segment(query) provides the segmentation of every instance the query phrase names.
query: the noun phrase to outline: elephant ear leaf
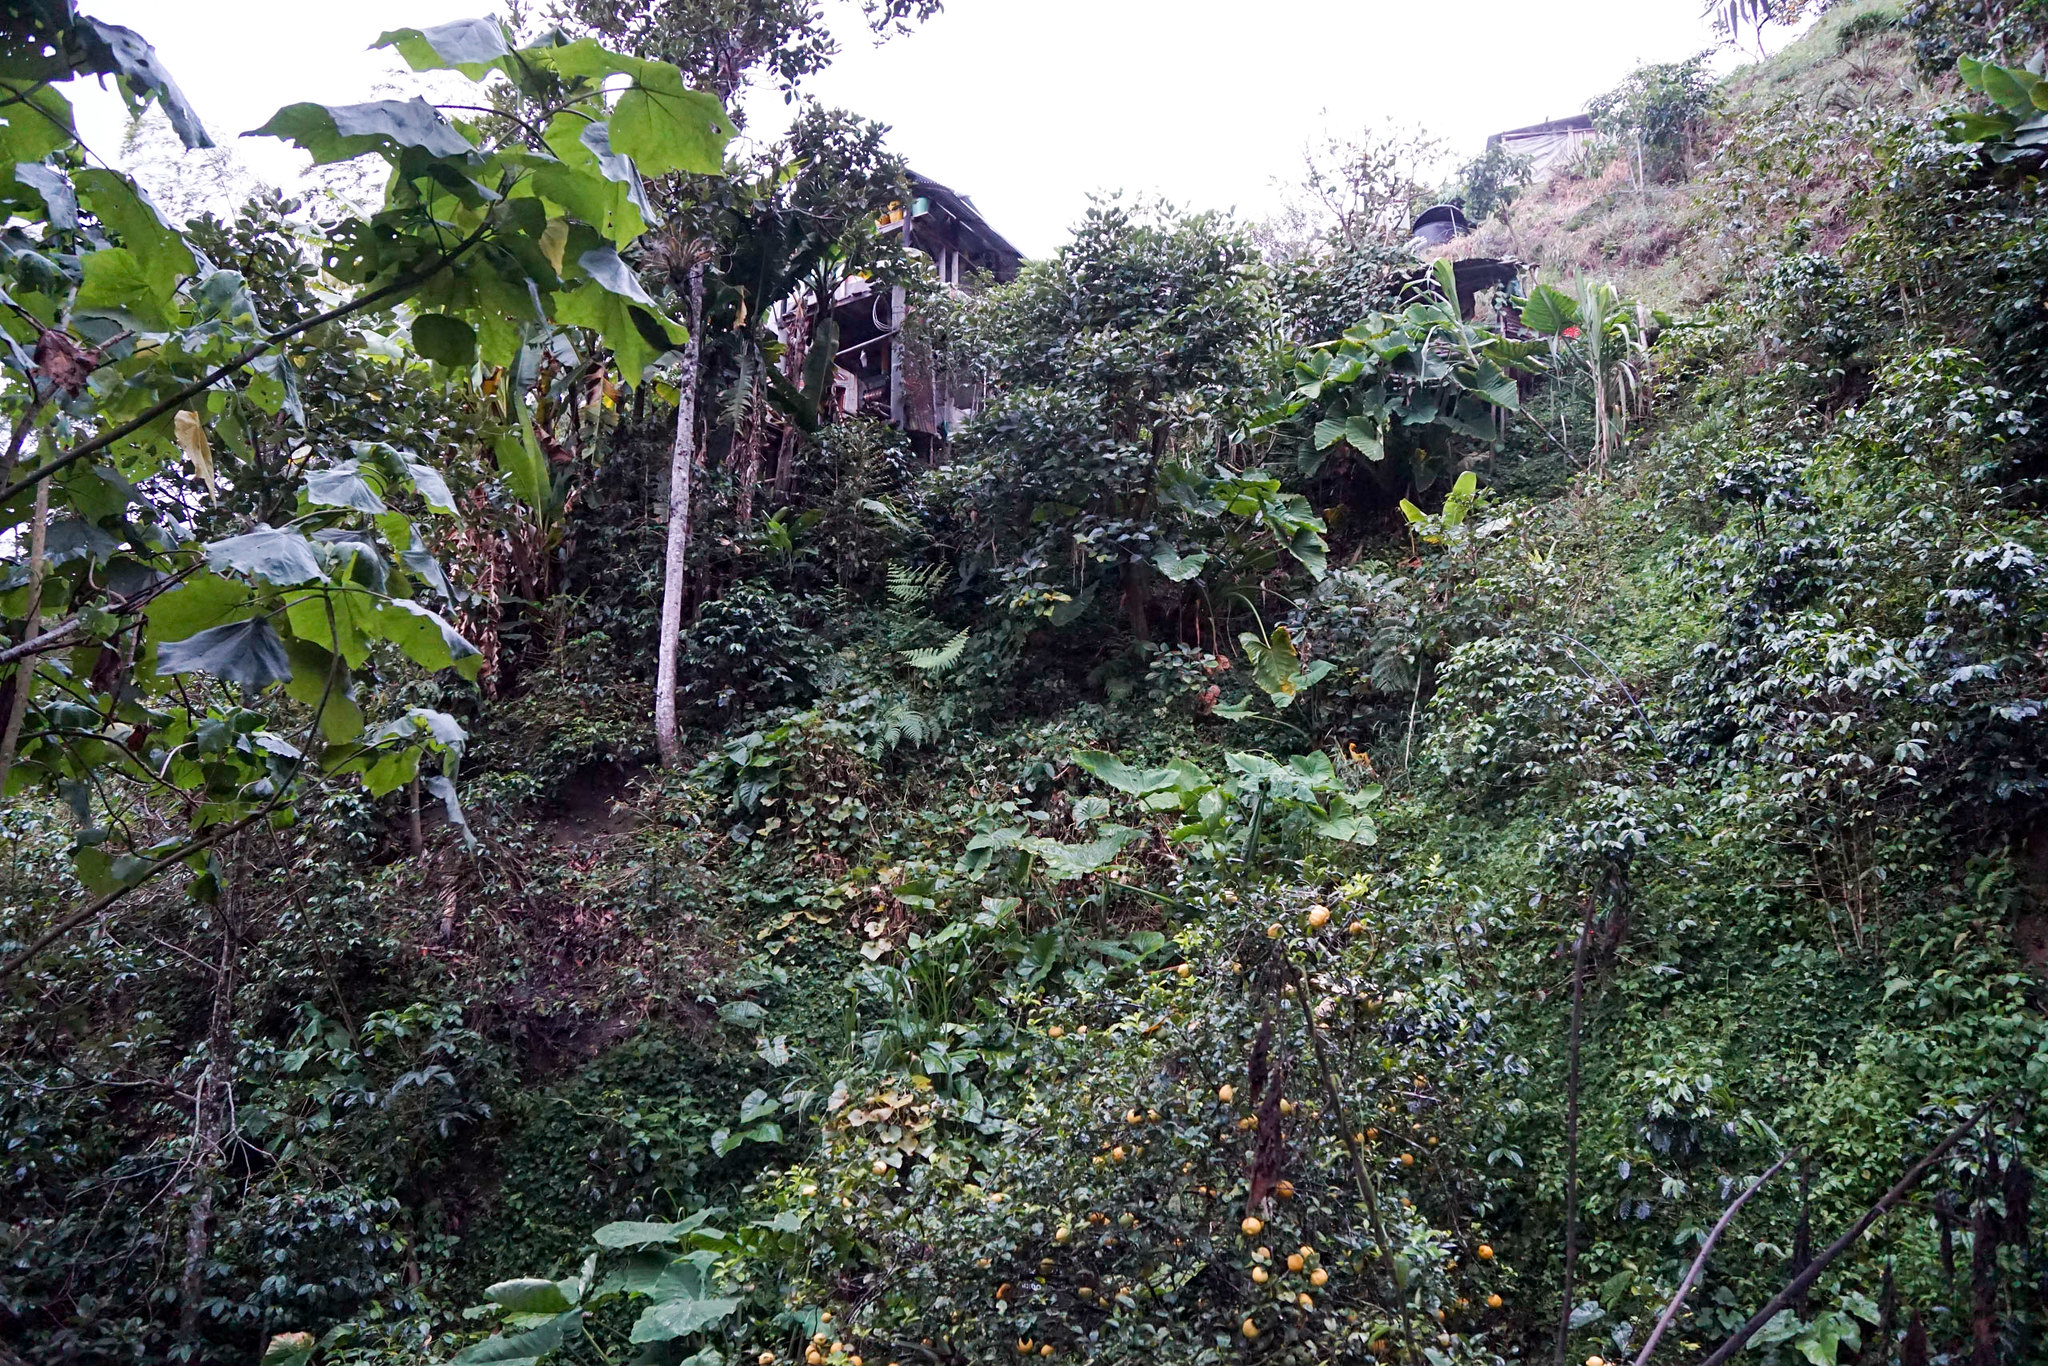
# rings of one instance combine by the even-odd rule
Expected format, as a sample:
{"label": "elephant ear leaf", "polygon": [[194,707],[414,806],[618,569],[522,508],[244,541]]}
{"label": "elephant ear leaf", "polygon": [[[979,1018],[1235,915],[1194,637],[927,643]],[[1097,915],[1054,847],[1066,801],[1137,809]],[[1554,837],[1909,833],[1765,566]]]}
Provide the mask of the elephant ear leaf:
{"label": "elephant ear leaf", "polygon": [[291,679],[291,669],[285,646],[268,621],[260,617],[204,630],[184,640],[160,642],[157,652],[158,675],[205,673],[253,690]]}
{"label": "elephant ear leaf", "polygon": [[579,1324],[581,1310],[571,1310],[529,1331],[512,1335],[497,1335],[463,1350],[451,1359],[451,1366],[532,1366],[562,1345],[569,1330]]}
{"label": "elephant ear leaf", "polygon": [[1578,322],[1579,311],[1576,303],[1571,297],[1549,285],[1539,285],[1524,302],[1521,308],[1521,322],[1531,330],[1548,335],[1557,335]]}

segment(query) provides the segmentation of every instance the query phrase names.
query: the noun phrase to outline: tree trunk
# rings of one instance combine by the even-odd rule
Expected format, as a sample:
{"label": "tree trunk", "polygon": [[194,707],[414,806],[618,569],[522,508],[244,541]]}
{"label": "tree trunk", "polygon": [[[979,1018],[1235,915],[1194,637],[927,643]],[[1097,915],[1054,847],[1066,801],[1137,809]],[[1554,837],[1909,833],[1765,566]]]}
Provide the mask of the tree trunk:
{"label": "tree trunk", "polygon": [[684,347],[675,434],[672,446],[664,583],[658,645],[655,721],[657,750],[664,765],[674,767],[679,758],[676,711],[677,659],[686,583],[694,474],[698,459],[695,428],[705,268],[701,262],[691,267],[689,278],[689,339]]}
{"label": "tree trunk", "polygon": [[[37,484],[32,523],[29,570],[30,582],[23,643],[31,642],[41,634],[41,600],[45,568],[49,481],[45,479]],[[27,655],[16,664],[9,704],[0,737],[0,798],[4,796],[38,665],[37,655]]]}
{"label": "tree trunk", "polygon": [[205,1293],[205,1266],[210,1253],[211,1225],[219,1174],[225,1155],[225,1134],[232,1112],[235,1054],[232,1008],[238,952],[238,938],[225,888],[222,897],[222,938],[208,1030],[206,1066],[201,1075],[194,1104],[193,1197],[190,1207],[179,1296],[180,1314],[178,1341],[190,1349],[198,1343],[201,1327],[200,1316]]}

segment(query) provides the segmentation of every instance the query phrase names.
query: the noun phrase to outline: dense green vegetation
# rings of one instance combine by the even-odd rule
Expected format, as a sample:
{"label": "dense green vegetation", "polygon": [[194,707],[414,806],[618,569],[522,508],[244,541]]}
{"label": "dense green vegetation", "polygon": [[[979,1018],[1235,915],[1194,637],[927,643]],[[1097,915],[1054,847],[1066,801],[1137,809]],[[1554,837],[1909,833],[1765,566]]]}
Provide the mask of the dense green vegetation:
{"label": "dense green vegetation", "polygon": [[[1988,1365],[2048,1356],[2048,1254],[2031,1205],[2048,1146],[2048,676],[2043,479],[2048,473],[2048,234],[2040,5],[1837,3],[1784,55],[1714,87],[1699,63],[1639,71],[1598,106],[1609,141],[1577,175],[1699,246],[1682,269],[1548,272],[1461,318],[1449,270],[1405,255],[1405,202],[1362,211],[1279,259],[1229,218],[1107,200],[1014,282],[947,290],[875,222],[908,191],[884,128],[810,104],[742,156],[720,107],[751,79],[798,87],[832,52],[807,3],[573,4],[548,33],[485,22],[386,35],[413,66],[479,82],[466,105],[293,106],[268,126],[325,159],[382,158],[385,202],[358,217],[275,198],[179,227],[75,144],[55,78],[100,70],[201,138],[176,89],[90,21],[13,5],[0,111],[4,373],[0,869],[0,1361],[818,1363],[1636,1360],[1682,1286],[1656,1359]],[[855,273],[908,291],[925,341],[988,394],[979,414],[928,452],[883,423],[829,413],[818,303]],[[1497,158],[1462,173],[1504,234],[1542,197]],[[653,721],[661,669],[676,676],[674,763]],[[912,28],[931,5],[872,5],[877,33]]]}

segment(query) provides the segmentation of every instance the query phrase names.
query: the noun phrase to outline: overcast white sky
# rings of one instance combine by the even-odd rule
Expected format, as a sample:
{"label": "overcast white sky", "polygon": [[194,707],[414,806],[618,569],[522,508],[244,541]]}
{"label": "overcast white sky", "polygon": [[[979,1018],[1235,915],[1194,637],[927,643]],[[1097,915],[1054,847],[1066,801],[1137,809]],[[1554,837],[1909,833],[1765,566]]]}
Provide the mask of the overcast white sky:
{"label": "overcast white sky", "polygon": [[[1713,41],[1698,0],[1463,0],[1441,3],[1178,0],[948,0],[945,12],[921,30],[876,48],[866,38],[850,0],[828,0],[846,32],[843,56],[808,87],[815,96],[893,125],[894,143],[920,171],[971,195],[996,227],[1032,256],[1055,248],[1096,190],[1160,193],[1183,205],[1260,215],[1275,176],[1292,175],[1306,140],[1391,120],[1425,126],[1464,156],[1478,153],[1488,133],[1574,112],[1641,62],[1682,59]],[[277,106],[300,100],[359,102],[399,68],[392,57],[365,51],[381,31],[489,12],[492,0],[83,0],[86,13],[135,27],[154,43],[210,127],[228,136],[261,124]],[[117,99],[95,91],[74,91],[87,141],[112,160],[123,124]],[[257,139],[246,155],[255,172],[276,184],[293,178],[292,154]],[[780,100],[770,92],[749,102],[753,131],[769,135],[781,124]]]}

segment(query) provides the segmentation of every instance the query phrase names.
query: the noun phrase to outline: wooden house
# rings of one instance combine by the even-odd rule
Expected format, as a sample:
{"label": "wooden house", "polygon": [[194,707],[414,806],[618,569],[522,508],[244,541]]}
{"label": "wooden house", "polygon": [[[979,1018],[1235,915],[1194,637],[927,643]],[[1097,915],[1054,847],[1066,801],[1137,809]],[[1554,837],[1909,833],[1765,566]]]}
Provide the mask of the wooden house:
{"label": "wooden house", "polygon": [[[840,287],[831,306],[840,330],[833,387],[840,412],[884,418],[910,434],[922,450],[944,441],[957,424],[979,407],[981,392],[975,376],[948,374],[935,360],[931,346],[915,336],[903,337],[907,311],[902,287],[879,287],[855,277]],[[955,290],[969,290],[981,283],[1014,280],[1023,255],[990,226],[969,198],[925,176],[912,176],[909,201],[893,207],[881,220],[881,231],[902,233],[908,244],[931,258],[941,281]]]}

